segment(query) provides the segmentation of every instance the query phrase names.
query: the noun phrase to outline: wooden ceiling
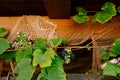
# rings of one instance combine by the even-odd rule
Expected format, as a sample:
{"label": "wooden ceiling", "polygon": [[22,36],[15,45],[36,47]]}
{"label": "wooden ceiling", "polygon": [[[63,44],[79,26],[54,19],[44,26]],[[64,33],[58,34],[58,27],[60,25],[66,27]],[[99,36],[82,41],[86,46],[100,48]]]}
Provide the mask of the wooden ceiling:
{"label": "wooden ceiling", "polygon": [[110,1],[116,4],[117,6],[120,5],[120,0],[0,0],[0,16],[15,16],[30,15],[34,15],[49,16],[51,18],[69,18],[70,16],[75,14],[75,7],[77,6],[84,7],[89,13],[89,14],[93,13],[92,14],[97,11],[100,11],[100,8],[104,2]]}

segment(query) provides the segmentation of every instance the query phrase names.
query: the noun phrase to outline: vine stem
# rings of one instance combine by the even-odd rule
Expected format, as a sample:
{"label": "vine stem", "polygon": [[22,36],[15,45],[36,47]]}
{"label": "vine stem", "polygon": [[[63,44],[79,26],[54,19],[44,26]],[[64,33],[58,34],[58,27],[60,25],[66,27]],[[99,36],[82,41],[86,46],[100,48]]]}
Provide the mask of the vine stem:
{"label": "vine stem", "polygon": [[[72,49],[72,48],[75,49],[73,48],[80,49],[87,48],[87,46],[66,46]],[[91,48],[96,48],[105,47],[108,48],[106,47],[111,47],[113,45],[107,45],[105,46],[88,46]],[[59,48],[66,48],[64,47],[56,47]]]}
{"label": "vine stem", "polygon": [[[12,60],[10,60],[10,66],[12,70],[13,73],[14,68],[14,65]],[[14,75],[16,74],[12,73],[14,78],[14,76],[16,76]]]}
{"label": "vine stem", "polygon": [[91,44],[105,35],[110,32],[117,28],[118,28],[118,27],[120,24],[116,24],[118,25],[114,25],[113,28],[107,31],[99,36],[95,39],[93,40],[89,43],[86,45],[90,45]]}
{"label": "vine stem", "polygon": [[[68,47],[74,50],[77,49],[83,49],[88,47],[86,46],[64,46],[60,47],[56,47],[55,49],[64,48]],[[89,46],[89,48],[98,48],[103,47],[108,48],[112,46],[113,45],[107,45],[103,46]],[[19,50],[25,50],[22,48],[20,49],[10,50],[6,50],[6,52],[11,52]]]}

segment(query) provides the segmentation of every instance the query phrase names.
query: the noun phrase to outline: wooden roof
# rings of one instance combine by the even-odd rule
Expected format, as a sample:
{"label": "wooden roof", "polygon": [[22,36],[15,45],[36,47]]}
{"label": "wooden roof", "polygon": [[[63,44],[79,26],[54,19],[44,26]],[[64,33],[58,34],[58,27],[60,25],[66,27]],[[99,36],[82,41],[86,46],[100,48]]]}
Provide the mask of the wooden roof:
{"label": "wooden roof", "polygon": [[47,15],[51,18],[70,18],[70,16],[75,14],[75,7],[78,6],[84,7],[87,11],[91,13],[92,12],[101,10],[100,9],[100,8],[104,2],[110,1],[114,3],[118,6],[120,4],[120,0],[0,0],[0,16],[15,16],[30,15],[36,15],[47,16]]}

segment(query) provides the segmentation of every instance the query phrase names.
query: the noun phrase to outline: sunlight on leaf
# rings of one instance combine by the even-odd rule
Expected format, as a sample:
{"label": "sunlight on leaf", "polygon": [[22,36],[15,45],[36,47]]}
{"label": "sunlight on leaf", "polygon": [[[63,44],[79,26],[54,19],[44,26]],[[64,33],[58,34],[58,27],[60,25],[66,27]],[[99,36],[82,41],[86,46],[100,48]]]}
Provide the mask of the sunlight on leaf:
{"label": "sunlight on leaf", "polygon": [[69,42],[69,39],[62,39],[62,42],[61,43],[65,44]]}
{"label": "sunlight on leaf", "polygon": [[54,57],[54,55],[56,55],[54,51],[53,49],[52,51],[51,47],[49,50],[48,48],[44,54],[40,49],[35,50],[33,54],[34,58],[33,56],[33,66],[35,66],[39,64],[41,68],[42,67],[46,67],[51,66],[52,60]]}
{"label": "sunlight on leaf", "polygon": [[109,53],[107,53],[105,48],[100,48],[100,58],[103,60],[107,60],[111,57],[109,57]]}
{"label": "sunlight on leaf", "polygon": [[116,7],[114,3],[110,2],[105,2],[107,3],[104,3],[101,9],[102,10],[104,10],[108,8],[115,8]]}
{"label": "sunlight on leaf", "polygon": [[14,70],[14,73],[17,73],[18,75],[16,80],[31,80],[33,74],[35,70],[35,66],[34,68],[31,64],[30,66],[31,63],[31,59],[27,58],[25,58],[21,60],[19,64],[18,64]]}
{"label": "sunlight on leaf", "polygon": [[61,58],[57,57],[55,57],[52,62],[52,66],[50,67],[42,68],[41,73],[41,75],[40,73],[37,80],[39,80],[43,77],[44,77],[49,80],[57,80],[55,79],[60,80],[66,80],[66,74],[65,74],[63,66],[64,62]]}
{"label": "sunlight on leaf", "polygon": [[100,12],[98,12],[96,13],[92,21],[94,22],[98,21],[100,23],[105,23],[111,19],[113,19],[111,18],[117,14],[117,12],[115,6],[115,4],[111,2],[107,2],[102,6],[101,10],[104,10]]}
{"label": "sunlight on leaf", "polygon": [[50,41],[51,47],[55,47],[59,46],[62,42],[62,38],[54,38],[50,39]]}
{"label": "sunlight on leaf", "polygon": [[90,45],[88,43],[86,46],[89,51],[91,51]]}
{"label": "sunlight on leaf", "polygon": [[24,51],[22,50],[18,50],[16,53],[16,55],[15,59],[18,64],[24,57]]}
{"label": "sunlight on leaf", "polygon": [[105,68],[103,70],[103,75],[107,75],[116,76],[119,74],[120,74],[120,66],[116,65],[118,64],[112,64],[114,63],[107,62],[107,64]]}
{"label": "sunlight on leaf", "polygon": [[75,15],[74,17],[73,15],[73,20],[78,23],[81,24],[79,23],[84,23],[84,22],[89,20],[89,17],[87,16],[83,16]]}
{"label": "sunlight on leaf", "polygon": [[115,53],[120,55],[120,39],[117,39],[113,44],[111,48],[109,49]]}
{"label": "sunlight on leaf", "polygon": [[33,48],[36,49],[40,49],[44,51],[46,48],[47,43],[46,39],[42,38],[39,38],[35,39],[35,41],[33,45]]}
{"label": "sunlight on leaf", "polygon": [[3,54],[3,53],[6,49],[10,48],[9,42],[5,39],[4,38],[0,38],[0,55]]}
{"label": "sunlight on leaf", "polygon": [[8,31],[4,28],[0,28],[0,37],[3,37],[7,35],[8,33]]}

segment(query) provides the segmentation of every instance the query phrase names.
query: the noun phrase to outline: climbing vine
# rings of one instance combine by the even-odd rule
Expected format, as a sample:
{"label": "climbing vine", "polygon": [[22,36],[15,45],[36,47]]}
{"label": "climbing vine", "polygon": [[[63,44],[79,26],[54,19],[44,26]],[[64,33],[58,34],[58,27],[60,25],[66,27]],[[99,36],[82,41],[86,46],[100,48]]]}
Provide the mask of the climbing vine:
{"label": "climbing vine", "polygon": [[[112,17],[117,15],[117,10],[119,14],[120,12],[120,6],[117,7],[117,9],[116,9],[116,5],[114,3],[110,2],[106,2],[102,5],[101,10],[103,11],[100,11],[95,14],[93,19],[92,22],[96,22],[103,23],[101,24],[108,22],[111,18],[112,20]],[[76,11],[77,14],[73,16],[73,20],[78,23],[81,24],[79,23],[84,23],[84,22],[89,20],[89,17],[87,16],[87,12],[84,8],[78,7],[77,6]]]}
{"label": "climbing vine", "polygon": [[64,49],[65,53],[62,53],[62,55],[58,55],[56,50],[58,46],[64,44],[64,45],[70,40],[66,40],[61,38],[53,38],[49,40],[47,40],[43,38],[36,38],[35,41],[29,40],[27,38],[27,34],[29,34],[30,33],[20,32],[19,31],[17,38],[16,36],[16,40],[11,44],[4,38],[0,38],[0,57],[5,59],[5,61],[13,61],[12,63],[16,64],[15,68],[13,69],[13,73],[16,74],[17,74],[17,76],[16,80],[31,80],[36,69],[36,68],[40,68],[41,69],[39,74],[37,80],[66,80],[66,74],[64,70],[63,65],[64,63],[67,64],[71,61],[70,60],[71,53],[73,57],[73,55],[70,49]]}

